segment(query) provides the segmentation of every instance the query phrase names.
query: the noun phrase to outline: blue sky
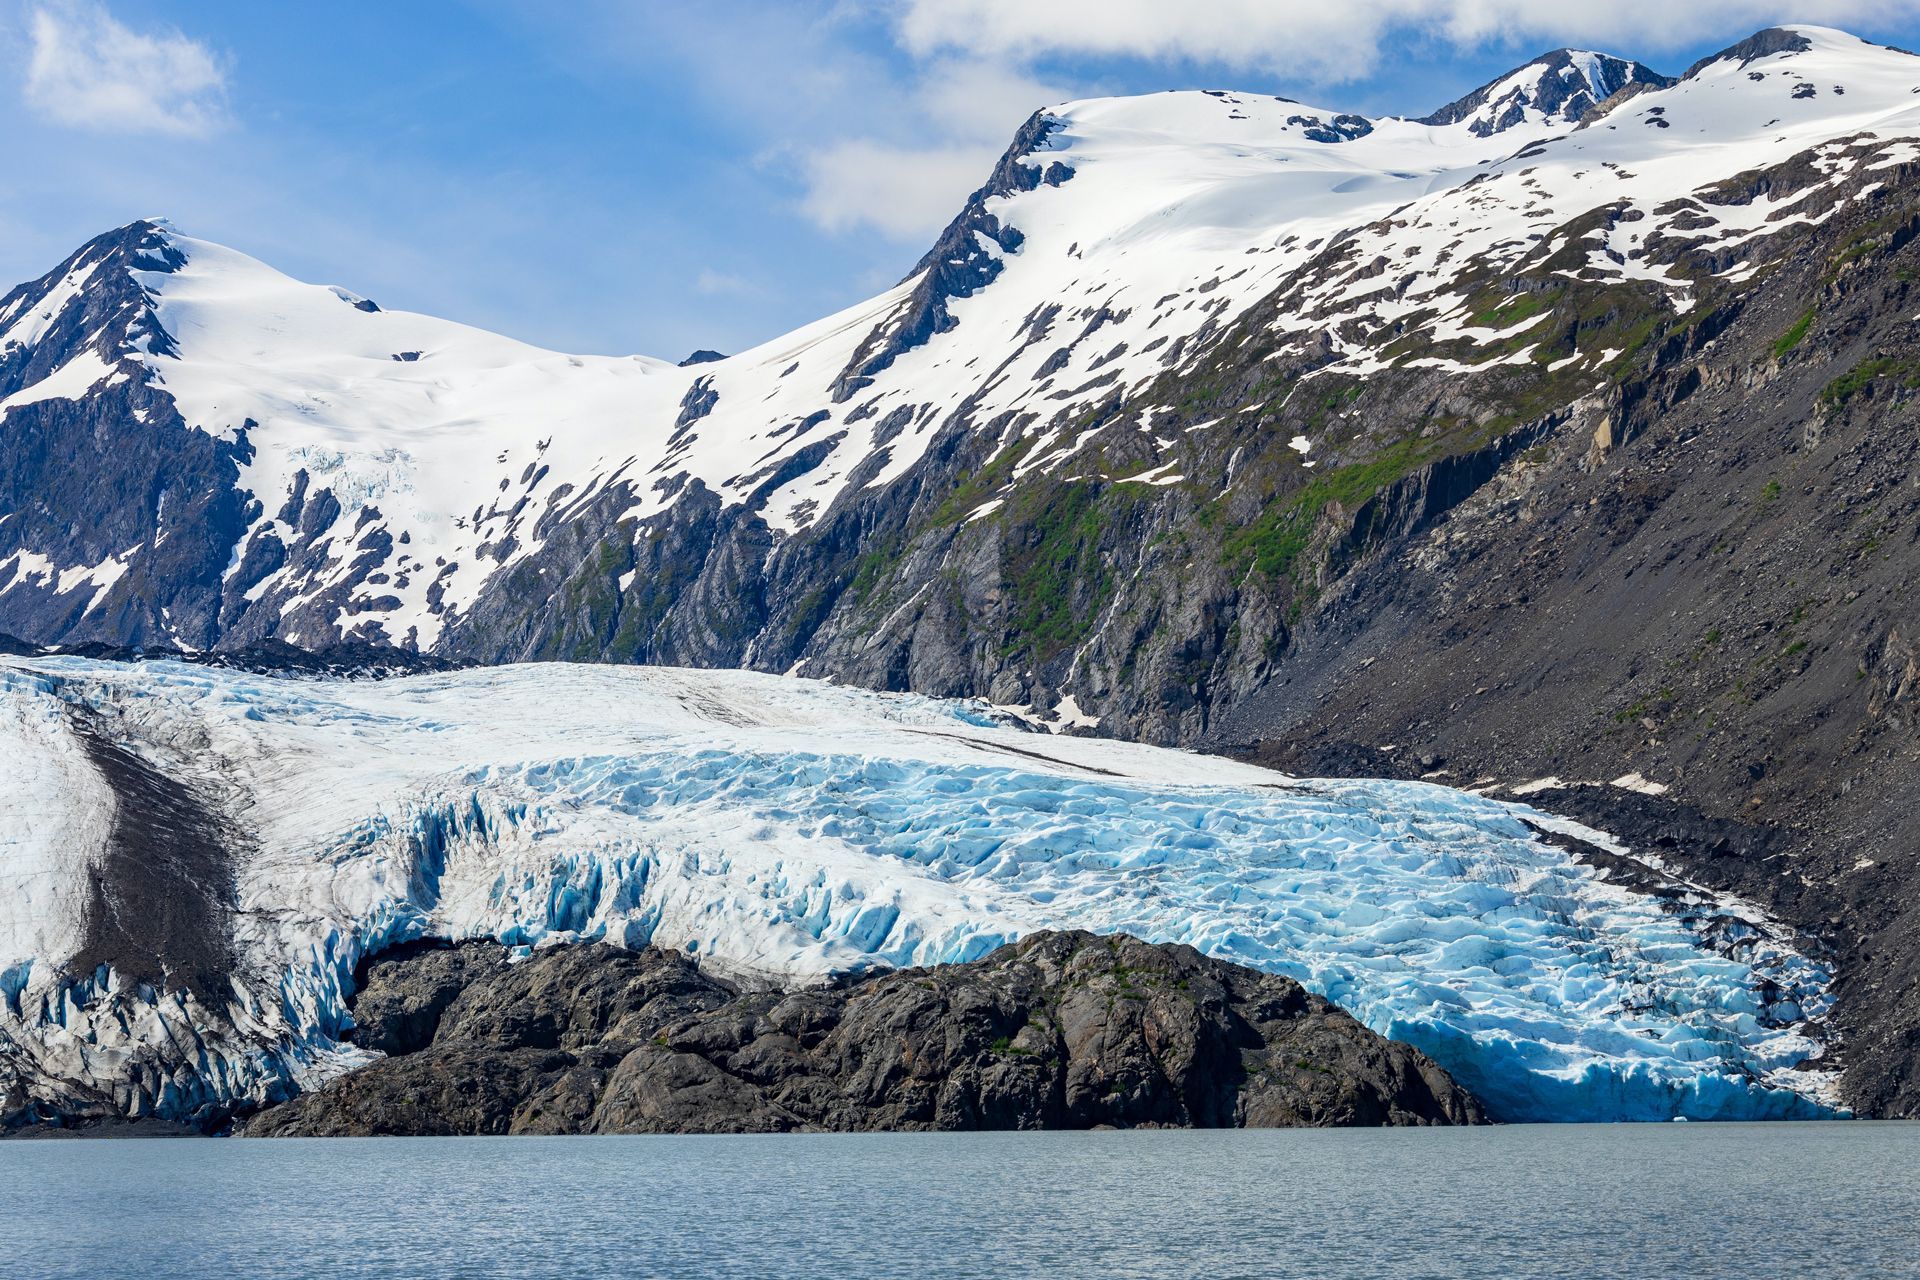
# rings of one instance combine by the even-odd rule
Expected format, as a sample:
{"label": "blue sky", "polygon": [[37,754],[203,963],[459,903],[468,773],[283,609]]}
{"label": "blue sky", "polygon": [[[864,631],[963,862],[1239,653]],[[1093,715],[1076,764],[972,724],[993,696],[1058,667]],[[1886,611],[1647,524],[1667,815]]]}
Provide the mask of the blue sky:
{"label": "blue sky", "polygon": [[1064,98],[1185,87],[1241,87],[1373,114],[1426,112],[1542,50],[1572,43],[1635,57],[1670,72],[1775,20],[1823,21],[1905,47],[1920,46],[1920,0],[1340,0],[577,0],[561,5],[505,0],[340,0],[328,5],[229,0],[0,0],[0,119],[6,122],[9,179],[0,186],[0,286],[41,274],[92,234],[140,216],[170,216],[183,232],[225,242],[304,279],[341,284],[390,306],[433,312],[569,351],[682,355],[699,346],[735,351],[865,297],[904,274],[1030,110]]}

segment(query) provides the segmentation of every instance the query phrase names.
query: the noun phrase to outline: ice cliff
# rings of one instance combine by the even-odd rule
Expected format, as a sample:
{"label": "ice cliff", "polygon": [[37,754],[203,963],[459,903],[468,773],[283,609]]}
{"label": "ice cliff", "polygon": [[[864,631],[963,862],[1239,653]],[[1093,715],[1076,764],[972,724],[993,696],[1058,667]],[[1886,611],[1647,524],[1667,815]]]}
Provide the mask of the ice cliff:
{"label": "ice cliff", "polygon": [[1112,741],[1029,732],[991,708],[743,672],[540,665],[362,682],[266,676],[173,663],[123,664],[59,658],[0,661],[0,1088],[16,1115],[94,1102],[130,1114],[200,1119],[311,1087],[368,1058],[343,1040],[356,965],[403,940],[485,938],[529,948],[588,940],[675,947],[728,974],[807,978],[850,969],[970,960],[1030,931],[1076,928],[1191,944],[1206,954],[1293,977],[1380,1032],[1428,1051],[1504,1119],[1761,1118],[1824,1115],[1832,1100],[1809,1025],[1826,1007],[1828,974],[1749,908],[1686,891],[1655,898],[1610,883],[1575,852],[1610,839],[1519,805],[1416,782],[1299,780],[1232,761]]}

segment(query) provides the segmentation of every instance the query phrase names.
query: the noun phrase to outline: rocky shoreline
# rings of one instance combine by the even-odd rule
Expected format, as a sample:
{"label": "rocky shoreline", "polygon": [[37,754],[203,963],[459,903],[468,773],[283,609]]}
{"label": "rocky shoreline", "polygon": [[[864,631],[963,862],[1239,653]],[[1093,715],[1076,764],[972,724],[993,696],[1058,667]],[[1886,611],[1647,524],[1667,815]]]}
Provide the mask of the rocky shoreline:
{"label": "rocky shoreline", "polygon": [[796,991],[751,991],[711,975],[677,952],[592,946],[547,948],[518,961],[494,943],[402,948],[370,963],[354,1007],[357,1043],[389,1055],[318,1090],[252,1116],[238,1127],[247,1136],[637,1133],[1433,1125],[1485,1123],[1481,1104],[1421,1052],[1383,1038],[1291,980],[1205,957],[1190,947],[1071,932],[1036,934],[968,964],[881,972]]}

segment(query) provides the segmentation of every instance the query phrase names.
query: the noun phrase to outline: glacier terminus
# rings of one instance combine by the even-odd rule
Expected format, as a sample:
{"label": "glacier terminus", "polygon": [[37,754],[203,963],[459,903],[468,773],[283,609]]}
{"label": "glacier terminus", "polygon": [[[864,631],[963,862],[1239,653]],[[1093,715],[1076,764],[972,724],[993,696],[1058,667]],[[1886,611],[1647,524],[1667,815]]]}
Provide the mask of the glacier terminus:
{"label": "glacier terminus", "polygon": [[[369,1058],[345,1040],[356,965],[404,941],[486,939],[528,949],[591,940],[672,947],[743,980],[814,981],[867,968],[970,961],[1033,930],[1077,928],[1171,942],[1296,979],[1384,1034],[1427,1051],[1505,1120],[1818,1117],[1836,1110],[1816,1035],[1830,976],[1753,909],[1686,888],[1658,897],[1616,886],[1580,852],[1632,856],[1605,835],[1515,804],[1421,782],[1307,780],[1177,750],[1037,732],[994,707],[744,672],[538,664],[362,681],[269,676],[173,662],[121,663],[54,657],[0,664],[0,761],[36,798],[0,797],[0,842],[24,891],[0,909],[0,1088],[53,1110],[76,1097],[108,1097],[122,1114],[191,1120],[307,1090]],[[183,881],[216,886],[195,911],[168,905],[194,896]]]}

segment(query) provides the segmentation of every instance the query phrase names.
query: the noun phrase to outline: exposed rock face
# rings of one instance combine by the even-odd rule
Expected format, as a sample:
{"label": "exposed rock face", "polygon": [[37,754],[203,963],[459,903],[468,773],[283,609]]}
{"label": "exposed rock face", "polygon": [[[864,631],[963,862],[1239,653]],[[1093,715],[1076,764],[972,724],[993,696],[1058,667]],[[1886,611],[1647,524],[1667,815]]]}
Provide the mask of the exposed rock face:
{"label": "exposed rock face", "polygon": [[355,1009],[358,1042],[393,1056],[253,1118],[245,1132],[263,1137],[416,1134],[950,1130],[1113,1126],[1246,1127],[1464,1124],[1484,1121],[1480,1105],[1423,1054],[1377,1035],[1288,979],[1205,958],[1192,949],[1075,932],[1035,935],[971,964],[892,972],[836,986],[787,992],[742,992],[705,974],[678,953],[597,946],[545,950],[515,965],[493,944],[410,952],[375,961]]}
{"label": "exposed rock face", "polygon": [[[178,266],[178,256],[151,223],[136,223],[92,240],[52,273],[0,297],[0,316],[12,317],[36,307],[40,338],[33,346],[0,345],[0,400],[25,394],[59,367],[90,359],[110,374],[84,398],[49,397],[0,409],[0,525],[0,588],[7,631],[36,638],[210,647],[221,634],[222,578],[254,501],[235,485],[252,452],[244,431],[224,440],[188,427],[168,395],[148,383],[124,352],[135,347],[164,357],[174,346],[133,272],[165,274]],[[62,566],[99,566],[99,578],[121,588],[92,597],[91,582],[32,576],[15,548],[29,548]],[[75,273],[87,273],[92,287],[60,296],[56,284]]]}
{"label": "exposed rock face", "polygon": [[1677,82],[1639,63],[1615,57],[1564,49],[1542,56],[1528,66],[1488,84],[1424,118],[1421,123],[1440,126],[1466,122],[1476,135],[1488,138],[1524,120],[1528,111],[1572,124],[1585,118],[1598,104],[1627,89],[1635,87],[1665,88]]}
{"label": "exposed rock face", "polygon": [[1776,53],[1805,51],[1810,43],[1806,36],[1790,29],[1767,28],[1720,52],[1701,59],[1691,66],[1686,73],[1690,77],[1719,61],[1736,60],[1744,67],[1756,60]]}
{"label": "exposed rock face", "polygon": [[[836,404],[852,397],[903,354],[956,325],[949,303],[969,296],[992,283],[1002,270],[1001,254],[1017,251],[1024,240],[1019,230],[1004,225],[987,207],[988,200],[1047,185],[1057,186],[1072,176],[1071,167],[1059,159],[1043,166],[1028,159],[1043,148],[1058,122],[1038,111],[1023,124],[986,183],[974,193],[911,273],[922,278],[897,311],[868,335],[832,388]],[[989,241],[998,252],[985,248]]]}

